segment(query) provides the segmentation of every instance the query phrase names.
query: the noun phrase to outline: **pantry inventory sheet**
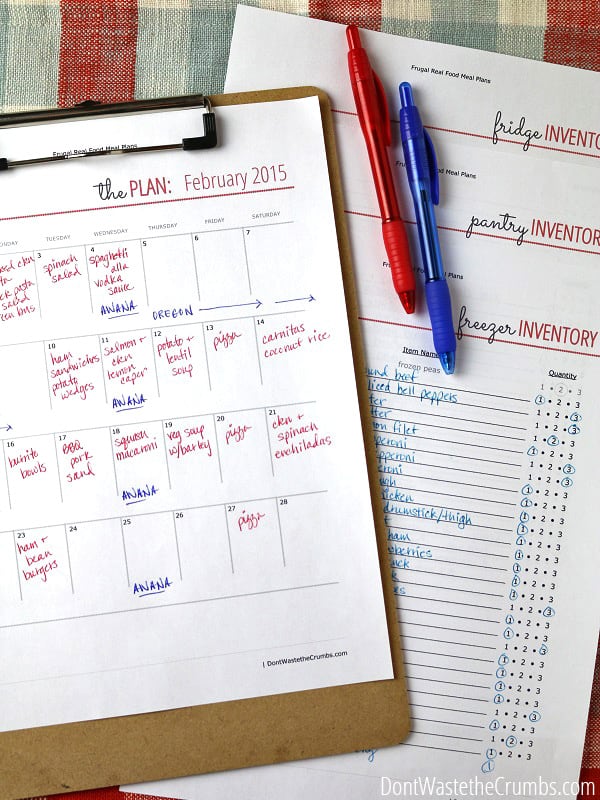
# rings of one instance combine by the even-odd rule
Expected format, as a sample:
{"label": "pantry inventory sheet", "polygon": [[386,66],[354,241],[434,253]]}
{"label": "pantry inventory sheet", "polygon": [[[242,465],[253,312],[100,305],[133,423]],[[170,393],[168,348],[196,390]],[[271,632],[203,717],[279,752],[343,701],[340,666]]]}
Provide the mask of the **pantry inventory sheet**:
{"label": "pantry inventory sheet", "polygon": [[[332,100],[368,368],[368,382],[392,577],[399,611],[412,713],[412,733],[402,746],[271,768],[204,778],[151,788],[154,793],[187,798],[233,797],[266,798],[417,796],[545,797],[550,793],[576,796],[600,619],[600,553],[596,512],[599,437],[600,349],[598,297],[600,290],[600,187],[599,74],[368,31],[360,35],[387,92],[392,125],[392,152],[420,290],[417,314],[407,317],[395,295],[383,246],[377,201],[347,71],[347,45],[344,25],[238,6],[226,87],[231,91],[300,81],[322,87]],[[437,220],[458,341],[455,376],[444,376],[433,349],[414,217],[399,139],[398,83],[410,80],[417,105],[437,151],[440,192]]]}
{"label": "pantry inventory sheet", "polygon": [[[220,145],[209,151],[111,155],[10,169],[2,174],[0,197],[0,650],[0,731],[5,731],[209,703],[393,677],[361,423],[318,97],[217,108]],[[1,152],[9,161],[58,154],[178,142],[202,129],[200,108],[2,129]]]}

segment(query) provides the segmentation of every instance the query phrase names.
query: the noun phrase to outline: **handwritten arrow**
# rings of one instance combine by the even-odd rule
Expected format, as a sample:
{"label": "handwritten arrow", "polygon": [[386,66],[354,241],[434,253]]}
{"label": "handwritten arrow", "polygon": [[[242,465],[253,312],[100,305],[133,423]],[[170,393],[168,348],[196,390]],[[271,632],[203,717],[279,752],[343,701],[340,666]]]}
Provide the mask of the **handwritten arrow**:
{"label": "handwritten arrow", "polygon": [[243,303],[226,305],[222,305],[213,307],[201,308],[198,310],[203,311],[209,311],[221,309],[234,308],[248,306],[254,306],[258,309],[262,305],[262,301],[256,299],[255,301]]}
{"label": "handwritten arrow", "polygon": [[13,425],[7,424],[9,425],[1,426],[0,425],[0,430],[9,431],[13,429],[12,426]]}
{"label": "handwritten arrow", "polygon": [[306,297],[292,298],[283,300],[275,301],[276,304],[303,301],[308,300],[308,302],[316,301],[312,294]]}

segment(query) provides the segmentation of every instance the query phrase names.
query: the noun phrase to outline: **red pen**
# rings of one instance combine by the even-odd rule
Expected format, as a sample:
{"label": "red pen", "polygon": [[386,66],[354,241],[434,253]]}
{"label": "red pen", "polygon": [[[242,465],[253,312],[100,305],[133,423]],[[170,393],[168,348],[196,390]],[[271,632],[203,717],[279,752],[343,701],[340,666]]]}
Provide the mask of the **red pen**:
{"label": "red pen", "polygon": [[358,29],[355,25],[349,25],[347,29],[349,73],[357,111],[361,127],[366,143],[382,219],[382,228],[384,243],[389,260],[394,287],[406,312],[413,313],[415,308],[415,282],[406,233],[400,212],[387,152],[387,148],[391,145],[391,126],[386,97],[381,82],[371,66],[366,51],[362,46]]}

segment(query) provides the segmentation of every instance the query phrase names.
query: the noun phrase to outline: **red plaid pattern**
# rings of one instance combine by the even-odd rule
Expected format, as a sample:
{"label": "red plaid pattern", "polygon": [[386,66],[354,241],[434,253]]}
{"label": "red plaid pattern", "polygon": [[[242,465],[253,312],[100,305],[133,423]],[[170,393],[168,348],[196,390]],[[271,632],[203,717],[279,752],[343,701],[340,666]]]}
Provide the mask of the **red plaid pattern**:
{"label": "red plaid pattern", "polygon": [[58,85],[58,105],[67,107],[90,99],[102,102],[119,102],[133,100],[135,84],[136,49],[138,16],[137,0],[116,0],[110,3],[99,0],[61,0],[61,30]]}
{"label": "red plaid pattern", "polygon": [[545,34],[544,51],[544,60],[562,64],[600,71],[600,48],[598,44],[600,33],[600,4],[595,0],[584,0],[575,3],[568,0],[548,0],[547,7],[548,26]]}
{"label": "red plaid pattern", "polygon": [[[105,102],[119,102],[134,99],[142,68],[156,70],[153,82],[160,84],[161,64],[151,61],[144,65],[138,50],[139,32],[143,14],[146,33],[172,41],[188,37],[191,44],[200,40],[207,21],[213,26],[220,23],[224,32],[231,31],[234,8],[229,2],[221,8],[211,0],[102,0],[47,0],[44,4],[31,0],[0,0],[0,104],[6,110],[38,104],[40,80],[50,81],[47,65],[58,58],[57,88],[47,83],[45,97],[61,106],[70,106],[89,99]],[[498,42],[505,42],[512,25],[520,31],[512,52],[553,62],[600,71],[600,3],[596,0],[546,0],[545,24],[540,29],[540,3],[523,4],[521,0],[497,0]],[[381,2],[354,0],[308,0],[308,7],[299,0],[282,0],[267,5],[289,12],[307,13],[313,17],[396,33],[406,33],[414,23],[422,36],[444,33],[444,40],[463,45],[469,27],[477,18],[479,0],[446,0],[445,4],[436,3],[435,20],[411,19],[409,10],[384,7],[387,18],[383,19]],[[36,38],[36,25],[44,30],[46,46],[52,41],[51,13],[58,5],[60,15],[60,34],[56,49],[42,53],[30,76],[8,61],[6,40],[23,25],[31,19],[31,37]],[[583,762],[582,780],[594,780],[600,796],[600,654],[599,650]],[[136,795],[124,795],[112,788],[57,796],[66,800],[136,800]],[[189,91],[220,92],[222,85],[193,85],[194,75],[189,77]],[[12,66],[21,77],[22,87],[16,87],[3,77]],[[178,93],[165,84],[162,95]],[[182,62],[175,67],[185,73],[190,66]],[[206,42],[206,50],[213,54],[214,44]],[[542,45],[541,51],[535,50],[538,35]],[[167,25],[179,24],[177,30],[166,30]],[[46,7],[45,15],[38,12],[41,5]],[[490,39],[490,50],[497,46]]]}

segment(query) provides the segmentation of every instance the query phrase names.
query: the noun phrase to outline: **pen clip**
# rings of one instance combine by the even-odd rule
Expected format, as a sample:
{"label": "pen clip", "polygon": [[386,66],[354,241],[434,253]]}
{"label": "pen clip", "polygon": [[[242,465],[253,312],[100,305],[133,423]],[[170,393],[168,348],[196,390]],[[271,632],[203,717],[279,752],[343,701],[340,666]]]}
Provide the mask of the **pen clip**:
{"label": "pen clip", "polygon": [[430,177],[430,182],[431,200],[434,205],[438,205],[439,201],[439,177],[436,153],[431,139],[427,131],[423,127],[423,133],[427,158],[428,162]]}
{"label": "pen clip", "polygon": [[376,72],[373,69],[372,72],[381,121],[384,137],[384,143],[386,147],[391,147],[391,124],[387,99],[383,85]]}

